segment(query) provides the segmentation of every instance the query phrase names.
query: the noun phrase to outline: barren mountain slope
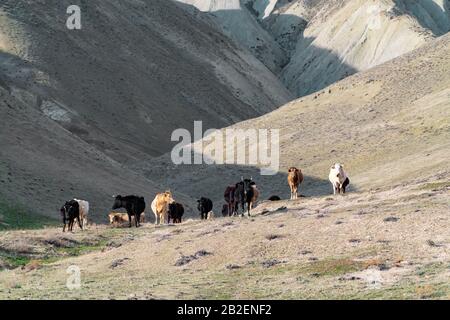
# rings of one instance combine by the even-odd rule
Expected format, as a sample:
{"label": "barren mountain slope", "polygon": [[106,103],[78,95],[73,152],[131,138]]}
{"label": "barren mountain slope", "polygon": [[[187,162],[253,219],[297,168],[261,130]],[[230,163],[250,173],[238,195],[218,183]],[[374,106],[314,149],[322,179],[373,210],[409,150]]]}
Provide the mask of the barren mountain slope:
{"label": "barren mountain slope", "polygon": [[[373,1],[355,0],[296,0],[292,1],[280,0],[231,0],[180,0],[204,11],[212,12],[218,22],[230,36],[243,46],[249,48],[251,52],[277,74],[286,86],[297,96],[303,96],[318,90],[357,72],[366,70],[417,48],[434,38],[450,31],[450,0],[427,0],[421,1],[399,0],[377,0]],[[277,45],[281,50],[284,58],[280,59],[279,51]],[[273,63],[278,64],[274,69]]]}
{"label": "barren mountain slope", "polygon": [[285,67],[281,78],[291,91],[300,96],[314,92],[347,76],[362,70],[366,70],[419,47],[434,37],[444,34],[450,30],[450,13],[447,5],[440,0],[432,0],[420,1],[421,5],[411,5],[412,0],[376,1],[351,0],[338,2],[324,3],[322,8],[313,17],[299,39],[294,53],[289,64]]}
{"label": "barren mountain slope", "polygon": [[[331,86],[316,94],[296,100],[267,115],[231,126],[230,129],[280,129],[280,173],[275,176],[259,176],[259,169],[243,166],[224,165],[180,166],[165,167],[170,162],[167,155],[146,165],[148,176],[194,196],[205,195],[217,201],[223,201],[223,192],[227,184],[234,183],[242,176],[253,176],[262,191],[263,199],[275,193],[285,198],[289,195],[285,172],[289,166],[296,166],[302,169],[307,178],[301,188],[301,194],[310,195],[329,194],[332,190],[328,180],[329,167],[336,162],[343,163],[350,177],[352,190],[367,190],[371,188],[392,186],[412,180],[422,179],[443,170],[448,175],[450,169],[448,161],[450,144],[450,35],[445,35],[422,48],[370,70],[350,77]],[[199,150],[200,142],[194,147]]]}
{"label": "barren mountain slope", "polygon": [[66,10],[71,1],[47,1],[45,6],[39,2],[22,0],[5,0],[0,3],[0,77],[14,96],[48,115],[69,131],[117,160],[123,161],[161,153],[171,149],[170,134],[176,128],[191,126],[194,120],[203,120],[205,126],[220,127],[268,112],[290,100],[290,95],[276,77],[254,57],[238,48],[206,19],[188,13],[171,1],[90,1],[82,6],[82,29],[70,31],[66,27]]}
{"label": "barren mountain slope", "polygon": [[207,12],[209,17],[222,29],[223,33],[235,40],[237,44],[247,49],[262,62],[272,71],[277,75],[281,70],[283,65],[287,63],[285,53],[277,42],[273,38],[259,23],[256,14],[253,10],[248,10],[251,6],[246,6],[242,1],[238,0],[176,0],[187,5],[193,6],[203,12]]}
{"label": "barren mountain slope", "polygon": [[[0,206],[6,202],[10,204],[12,209],[18,206],[25,208],[25,212],[59,219],[59,208],[67,201],[74,197],[90,200],[90,211],[89,220],[105,223],[113,202],[112,195],[123,194],[137,194],[145,197],[149,209],[151,201],[156,193],[161,191],[161,186],[157,186],[150,181],[130,170],[71,133],[30,105],[24,104],[14,98],[0,84],[0,149],[2,150],[0,160]],[[192,207],[189,197],[175,193],[177,198]],[[18,216],[13,218],[11,222],[20,224],[27,217]],[[5,226],[5,217],[0,216],[0,229]]]}

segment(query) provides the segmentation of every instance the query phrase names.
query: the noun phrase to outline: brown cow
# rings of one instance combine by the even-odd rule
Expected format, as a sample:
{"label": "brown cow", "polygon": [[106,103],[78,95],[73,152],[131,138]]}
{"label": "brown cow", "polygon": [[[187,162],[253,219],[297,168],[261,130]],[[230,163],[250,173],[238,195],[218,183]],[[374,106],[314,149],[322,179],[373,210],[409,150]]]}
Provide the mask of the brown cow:
{"label": "brown cow", "polygon": [[290,167],[288,171],[288,176],[287,178],[289,186],[291,190],[291,195],[290,200],[298,199],[298,187],[303,181],[303,176],[302,171],[294,167]]}
{"label": "brown cow", "polygon": [[231,185],[227,187],[224,193],[224,198],[227,204],[227,215],[230,216],[234,215],[236,211],[236,205],[235,192],[236,188],[235,185]]}
{"label": "brown cow", "polygon": [[247,197],[249,197],[247,200],[248,217],[249,215],[250,217],[250,212],[252,208],[254,208],[259,197],[260,192],[259,191],[257,187],[255,182],[251,182],[250,185],[252,192],[247,192]]}
{"label": "brown cow", "polygon": [[154,199],[151,205],[152,210],[155,215],[155,225],[157,225],[158,223],[158,217],[159,219],[159,224],[161,224],[165,223],[166,217],[168,217],[168,214],[169,204],[174,203],[174,200],[170,191],[165,191],[167,192],[157,194]]}

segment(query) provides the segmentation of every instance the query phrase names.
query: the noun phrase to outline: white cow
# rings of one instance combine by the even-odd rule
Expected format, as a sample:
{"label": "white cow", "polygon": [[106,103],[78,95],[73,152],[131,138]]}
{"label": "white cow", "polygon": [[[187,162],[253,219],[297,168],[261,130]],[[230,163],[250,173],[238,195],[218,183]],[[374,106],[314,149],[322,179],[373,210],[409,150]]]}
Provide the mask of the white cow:
{"label": "white cow", "polygon": [[89,207],[89,202],[84,200],[77,199],[73,199],[78,202],[79,206],[79,209],[81,224],[84,230],[85,229],[87,228],[88,221]]}
{"label": "white cow", "polygon": [[343,192],[341,193],[345,194],[345,190],[349,183],[350,182],[348,177],[346,174],[342,165],[338,163],[336,163],[331,167],[329,175],[329,179],[333,187],[333,192],[334,194],[339,193]]}

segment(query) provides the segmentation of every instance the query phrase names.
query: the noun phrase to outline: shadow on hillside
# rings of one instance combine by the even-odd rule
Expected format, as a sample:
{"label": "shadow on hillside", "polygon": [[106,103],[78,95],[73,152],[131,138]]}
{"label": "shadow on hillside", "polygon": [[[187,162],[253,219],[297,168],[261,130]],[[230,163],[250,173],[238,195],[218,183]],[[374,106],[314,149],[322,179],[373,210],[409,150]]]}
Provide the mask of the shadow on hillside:
{"label": "shadow on hillside", "polygon": [[301,17],[293,15],[287,14],[281,14],[277,13],[271,15],[265,19],[261,21],[261,25],[273,35],[275,39],[285,51],[289,59],[296,48],[298,41],[303,37],[303,33],[308,23],[306,20]]}
{"label": "shadow on hillside", "polygon": [[[261,174],[260,167],[232,164],[214,165],[201,164],[201,165],[190,164],[175,165],[167,162],[169,161],[166,157],[159,167],[152,164],[143,170],[145,178],[151,179],[156,179],[159,183],[162,189],[167,188],[171,190],[186,194],[194,198],[206,197],[212,199],[214,203],[214,212],[220,215],[222,206],[225,203],[223,194],[227,186],[233,185],[241,180],[241,177],[248,178],[252,177],[261,193],[259,200],[267,200],[271,195],[276,195],[285,200],[290,198],[290,189],[287,182],[287,170],[282,170],[271,176]],[[304,175],[304,180],[299,189],[302,196],[307,197],[318,197],[332,194],[332,188],[328,180],[328,171],[324,172],[308,172],[308,168],[302,168],[300,163],[292,163],[291,165],[300,168]],[[348,191],[356,191],[352,185]],[[194,218],[197,213],[194,211]]]}
{"label": "shadow on hillside", "polygon": [[[442,8],[432,0],[410,1],[394,0],[395,4],[395,8],[402,11],[406,11],[409,15],[413,17],[419,22],[421,26],[432,31],[435,36],[440,36],[450,31],[450,1],[446,0],[444,2],[444,7]],[[423,15],[419,14],[421,8],[426,9],[427,15]],[[433,20],[429,20],[430,17]]]}

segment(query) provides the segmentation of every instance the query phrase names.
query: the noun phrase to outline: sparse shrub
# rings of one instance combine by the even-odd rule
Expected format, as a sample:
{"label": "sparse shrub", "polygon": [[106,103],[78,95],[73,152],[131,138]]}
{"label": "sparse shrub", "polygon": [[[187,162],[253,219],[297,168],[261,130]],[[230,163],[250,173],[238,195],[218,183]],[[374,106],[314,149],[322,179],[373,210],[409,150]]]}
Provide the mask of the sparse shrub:
{"label": "sparse shrub", "polygon": [[281,235],[273,234],[269,234],[268,236],[267,234],[265,238],[270,241],[277,239],[283,238],[283,236]]}

